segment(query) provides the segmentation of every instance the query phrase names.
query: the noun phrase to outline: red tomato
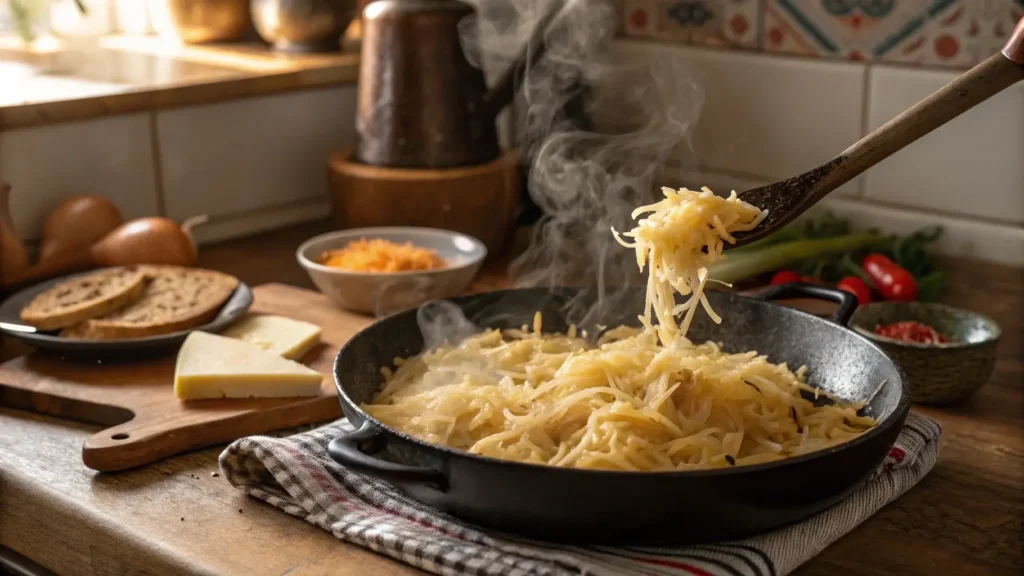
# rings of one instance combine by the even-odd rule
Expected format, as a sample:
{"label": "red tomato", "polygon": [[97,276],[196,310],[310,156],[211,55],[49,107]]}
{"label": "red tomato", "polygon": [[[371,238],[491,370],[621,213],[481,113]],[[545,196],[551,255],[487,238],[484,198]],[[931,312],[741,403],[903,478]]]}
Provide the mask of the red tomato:
{"label": "red tomato", "polygon": [[801,282],[802,280],[801,276],[796,272],[792,270],[780,270],[773,275],[770,281],[770,285],[786,284],[796,282]]}
{"label": "red tomato", "polygon": [[857,297],[859,305],[864,305],[871,302],[871,292],[870,288],[861,278],[854,276],[848,276],[841,279],[837,285],[838,289],[850,292]]}
{"label": "red tomato", "polygon": [[874,283],[881,294],[886,300],[907,301],[916,301],[918,294],[916,281],[911,273],[893,262],[885,256],[880,254],[870,254],[864,258],[861,266]]}

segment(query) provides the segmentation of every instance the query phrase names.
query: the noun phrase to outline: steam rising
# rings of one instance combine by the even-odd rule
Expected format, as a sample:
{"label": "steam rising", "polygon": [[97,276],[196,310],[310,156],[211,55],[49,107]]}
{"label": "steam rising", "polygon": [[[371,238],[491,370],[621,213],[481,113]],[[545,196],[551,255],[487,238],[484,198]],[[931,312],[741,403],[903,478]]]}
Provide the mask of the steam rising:
{"label": "steam rising", "polygon": [[[703,91],[693,80],[693,73],[672,58],[622,54],[616,59],[610,49],[617,16],[611,2],[588,0],[546,0],[531,10],[513,7],[529,3],[506,0],[481,0],[480,12],[482,21],[480,38],[485,42],[484,51],[507,57],[524,44],[533,26],[548,10],[562,4],[545,37],[546,54],[526,72],[521,90],[523,97],[517,112],[519,142],[527,143],[522,152],[531,163],[529,191],[546,215],[537,227],[527,250],[510,268],[519,286],[595,285],[602,296],[587,316],[600,315],[623,299],[635,302],[635,288],[624,287],[640,281],[635,255],[616,244],[609,229],[627,230],[632,227],[631,211],[656,199],[660,188],[655,181],[669,157],[691,132],[703,105]],[[590,87],[593,97],[586,110],[606,128],[604,132],[583,130],[566,117],[564,106],[576,93],[578,82]]]}
{"label": "steam rising", "polygon": [[422,331],[425,351],[435,349],[447,343],[456,344],[479,331],[477,327],[465,317],[460,308],[453,303],[445,301],[433,301],[425,304],[417,310],[417,321]]}
{"label": "steam rising", "polygon": [[[621,305],[635,306],[644,293],[634,253],[616,244],[609,229],[632,229],[631,211],[659,196],[657,181],[668,159],[685,142],[703,106],[704,96],[691,71],[669,54],[658,57],[611,50],[617,16],[614,6],[605,0],[477,0],[477,22],[464,21],[461,30],[463,44],[472,63],[492,63],[496,69],[504,69],[525,46],[537,22],[552,10],[558,11],[544,35],[545,54],[525,72],[516,111],[516,133],[524,160],[530,163],[529,191],[545,214],[534,232],[528,249],[509,268],[518,287],[581,285],[595,286],[600,296],[597,303],[574,302],[567,314],[576,323],[596,322]],[[603,131],[592,130],[566,116],[565,105],[578,95],[582,85],[587,87],[587,114],[598,122]]]}

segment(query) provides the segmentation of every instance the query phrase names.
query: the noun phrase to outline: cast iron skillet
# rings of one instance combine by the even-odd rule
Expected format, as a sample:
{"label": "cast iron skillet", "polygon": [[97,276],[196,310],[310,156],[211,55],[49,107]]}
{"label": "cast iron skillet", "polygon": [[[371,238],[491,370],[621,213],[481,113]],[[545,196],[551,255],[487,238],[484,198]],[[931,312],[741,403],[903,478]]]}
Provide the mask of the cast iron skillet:
{"label": "cast iron skillet", "polygon": [[[333,367],[342,409],[358,430],[334,439],[329,446],[330,457],[349,469],[386,480],[418,500],[471,522],[505,531],[559,541],[696,543],[745,537],[799,521],[834,504],[860,485],[886,457],[907,415],[910,403],[906,380],[899,367],[874,344],[845,327],[856,306],[856,298],[848,293],[818,286],[791,284],[771,288],[756,299],[723,292],[708,293],[709,302],[727,321],[717,326],[702,312],[696,315],[688,336],[694,341],[722,341],[727,352],[758,350],[772,361],[809,366],[809,382],[846,400],[870,400],[865,410],[880,423],[853,441],[830,449],[773,463],[716,470],[648,473],[577,470],[503,461],[427,444],[381,424],[358,407],[372,400],[381,383],[380,367],[391,366],[394,358],[420,354],[423,343],[414,309],[383,319],[354,336],[341,350]],[[545,331],[562,330],[574,319],[569,298],[592,299],[592,294],[566,289],[555,291],[530,289],[486,293],[452,300],[479,326],[514,327],[530,324],[535,311],[542,310]],[[811,297],[839,302],[838,312],[828,320],[766,301],[792,297]],[[642,309],[642,292],[631,302],[619,302],[600,319],[604,325],[637,324],[636,311]]]}

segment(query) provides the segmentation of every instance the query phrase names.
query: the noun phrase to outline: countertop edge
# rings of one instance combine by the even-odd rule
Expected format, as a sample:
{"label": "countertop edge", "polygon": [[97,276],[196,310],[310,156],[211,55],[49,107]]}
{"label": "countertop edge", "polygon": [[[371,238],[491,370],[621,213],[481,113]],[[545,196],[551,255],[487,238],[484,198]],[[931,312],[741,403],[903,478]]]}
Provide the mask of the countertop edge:
{"label": "countertop edge", "polygon": [[[87,569],[96,573],[119,573],[132,566],[107,565],[101,569],[95,562],[118,564],[110,558],[133,556],[144,561],[153,573],[182,573],[214,576],[217,572],[210,567],[176,551],[143,533],[128,530],[105,517],[91,513],[78,501],[39,483],[38,480],[8,470],[0,474],[0,491],[4,495],[0,509],[0,525],[17,526],[16,530],[3,531],[0,535],[0,544],[58,574],[76,574],[82,572],[81,559],[88,559],[91,564]],[[58,530],[66,536],[61,539],[61,553],[54,553],[52,535]],[[121,550],[117,555],[109,553],[112,546]]]}

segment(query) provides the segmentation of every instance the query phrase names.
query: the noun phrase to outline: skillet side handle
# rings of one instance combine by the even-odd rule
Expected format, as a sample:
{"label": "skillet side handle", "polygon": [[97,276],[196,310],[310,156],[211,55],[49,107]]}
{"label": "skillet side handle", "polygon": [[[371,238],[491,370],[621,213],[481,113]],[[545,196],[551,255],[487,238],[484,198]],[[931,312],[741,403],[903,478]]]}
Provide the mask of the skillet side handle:
{"label": "skillet side handle", "polygon": [[806,283],[788,283],[772,286],[756,294],[756,298],[769,301],[798,298],[811,298],[829,301],[837,303],[839,307],[829,320],[846,327],[850,319],[858,306],[858,301],[855,295],[847,291]]}
{"label": "skillet side handle", "polygon": [[360,449],[360,445],[366,443],[374,443],[380,446],[386,441],[378,430],[368,422],[364,422],[360,428],[352,432],[334,438],[328,445],[328,453],[334,461],[350,470],[393,483],[408,485],[413,484],[426,485],[447,492],[448,482],[444,474],[429,467],[417,467],[393,463],[370,456]]}

